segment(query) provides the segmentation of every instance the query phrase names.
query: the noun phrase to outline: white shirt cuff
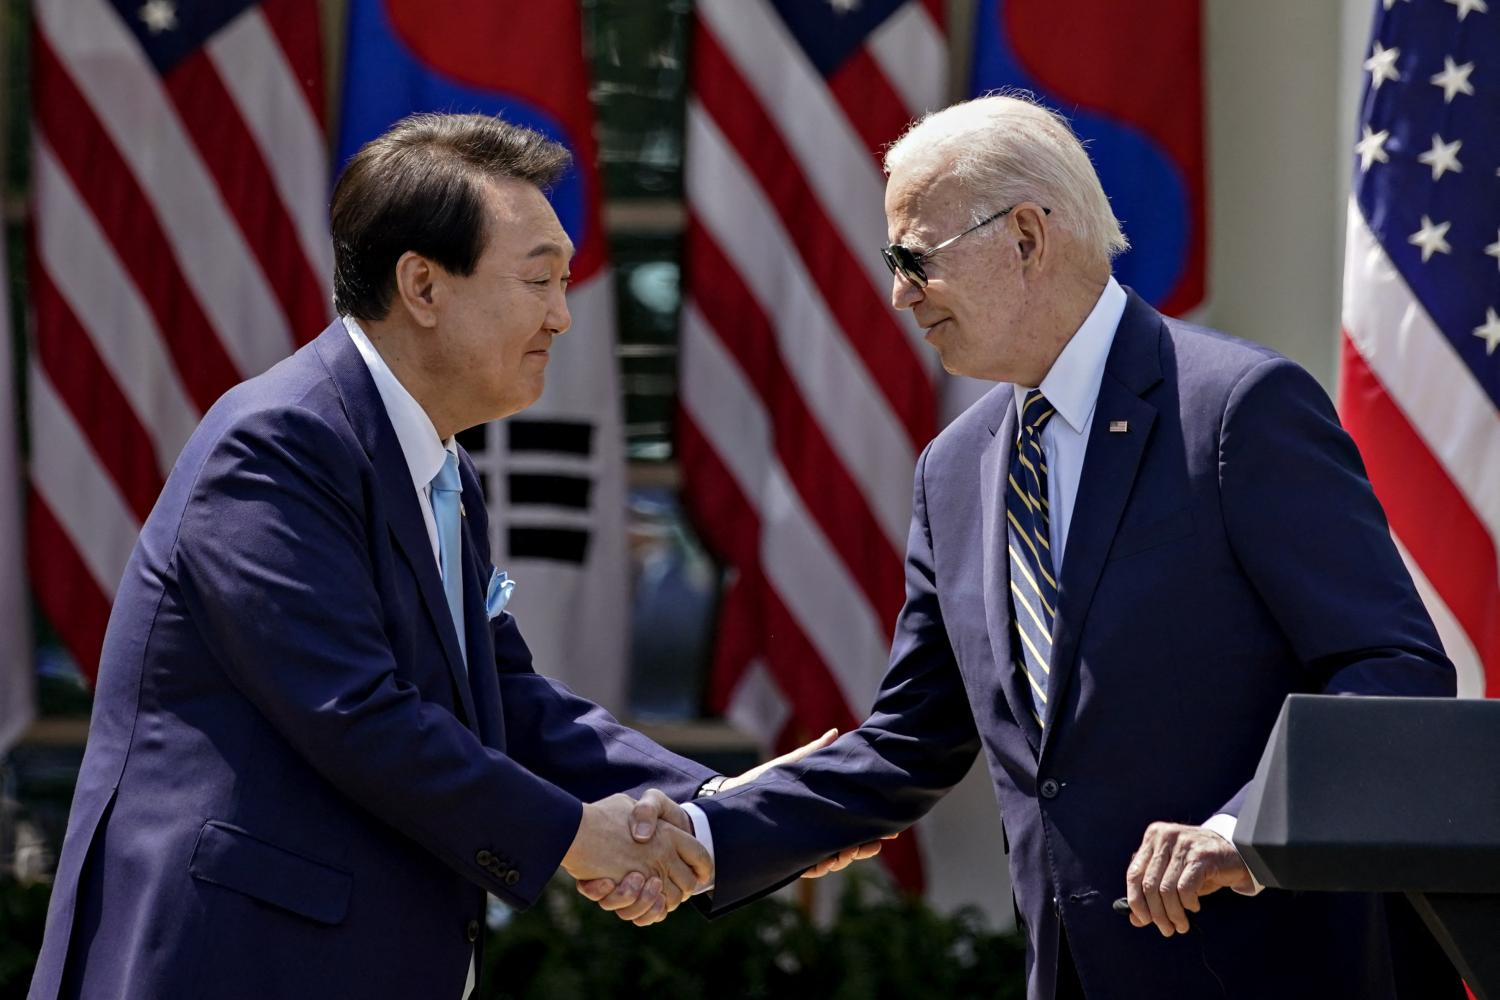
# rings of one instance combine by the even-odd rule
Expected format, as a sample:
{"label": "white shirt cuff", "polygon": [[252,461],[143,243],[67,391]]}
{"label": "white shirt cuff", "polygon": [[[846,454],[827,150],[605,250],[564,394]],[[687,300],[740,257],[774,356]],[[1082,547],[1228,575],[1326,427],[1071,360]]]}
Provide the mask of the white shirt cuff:
{"label": "white shirt cuff", "polygon": [[[1237,817],[1227,814],[1216,814],[1202,824],[1202,828],[1217,834],[1234,846],[1233,836],[1237,825]],[[1251,870],[1252,888],[1247,890],[1238,889],[1233,890],[1240,894],[1250,896],[1258,895],[1265,888],[1255,877]]]}
{"label": "white shirt cuff", "polygon": [[[689,817],[693,828],[693,835],[705,848],[711,861],[716,865],[713,838],[709,822],[706,815],[701,808],[691,802],[682,803],[682,807]],[[710,884],[699,893],[711,891],[714,885]]]}

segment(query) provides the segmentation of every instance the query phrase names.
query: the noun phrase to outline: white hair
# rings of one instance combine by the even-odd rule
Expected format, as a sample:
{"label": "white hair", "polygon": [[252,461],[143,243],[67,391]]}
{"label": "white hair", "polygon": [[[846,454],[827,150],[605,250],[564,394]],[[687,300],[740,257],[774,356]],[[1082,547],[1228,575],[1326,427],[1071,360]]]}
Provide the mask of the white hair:
{"label": "white hair", "polygon": [[995,92],[927,114],[916,122],[885,152],[884,167],[887,175],[910,166],[915,159],[930,158],[947,165],[948,170],[975,198],[974,221],[1023,201],[1033,201],[1051,210],[1051,219],[1108,261],[1129,246],[1085,150],[1064,117],[1041,105],[1025,91]]}

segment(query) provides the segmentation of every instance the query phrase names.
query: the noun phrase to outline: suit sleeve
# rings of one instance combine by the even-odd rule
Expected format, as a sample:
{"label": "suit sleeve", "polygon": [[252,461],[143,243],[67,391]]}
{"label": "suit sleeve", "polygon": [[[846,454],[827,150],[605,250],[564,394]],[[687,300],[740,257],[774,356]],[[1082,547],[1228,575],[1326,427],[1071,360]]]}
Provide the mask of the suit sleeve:
{"label": "suit sleeve", "polygon": [[917,465],[913,516],[906,557],[906,600],[898,618],[889,665],[870,717],[857,729],[795,764],[775,769],[756,782],[698,802],[710,823],[716,856],[716,886],[705,906],[712,915],[724,914],[781,886],[810,866],[839,850],[905,829],[923,815],[967,773],[979,750],[979,737],[948,640],[937,595],[924,485],[927,451]]}
{"label": "suit sleeve", "polygon": [[649,788],[658,788],[676,801],[689,800],[703,783],[717,772],[668,750],[643,735],[620,724],[607,710],[573,692],[564,684],[534,672],[529,651],[512,616],[504,612],[492,624],[508,744],[512,757],[528,770],[556,784],[585,801],[593,801],[621,791],[637,798]]}
{"label": "suit sleeve", "polygon": [[[484,744],[446,708],[426,701],[400,676],[382,628],[381,607],[369,554],[370,523],[359,473],[364,457],[313,412],[295,409],[250,415],[229,428],[207,457],[183,514],[173,556],[185,604],[228,677],[311,766],[343,794],[471,880],[515,906],[530,905],[554,872],[576,833],[582,809],[579,799]],[[509,886],[475,862],[481,848],[513,858],[521,881]]]}
{"label": "suit sleeve", "polygon": [[[1311,376],[1286,358],[1266,359],[1245,374],[1229,394],[1220,437],[1219,478],[1225,524],[1234,552],[1310,677],[1311,685],[1329,694],[1453,696],[1457,678],[1395,545],[1356,448],[1339,423],[1328,398]],[[1247,789],[1243,787],[1219,812],[1237,816]]]}
{"label": "suit sleeve", "polygon": [[[619,723],[608,711],[534,669],[532,655],[513,616],[503,611],[490,624],[509,755],[528,770],[587,802],[622,792],[637,797],[649,788],[658,788],[677,801],[688,800],[715,771],[677,754]],[[481,505],[475,505],[472,536],[485,580],[494,568],[490,559],[488,511]],[[480,481],[466,452],[461,452],[464,471],[476,490]]]}

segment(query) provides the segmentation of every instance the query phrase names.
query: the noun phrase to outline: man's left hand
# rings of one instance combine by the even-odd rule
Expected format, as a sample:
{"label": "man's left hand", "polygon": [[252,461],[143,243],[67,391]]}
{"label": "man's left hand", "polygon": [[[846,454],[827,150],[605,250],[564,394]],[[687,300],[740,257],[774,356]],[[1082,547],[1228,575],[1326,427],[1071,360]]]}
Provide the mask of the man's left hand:
{"label": "man's left hand", "polygon": [[1188,912],[1198,913],[1201,897],[1223,888],[1249,890],[1254,886],[1251,873],[1233,844],[1218,834],[1202,827],[1157,821],[1149,826],[1126,871],[1126,887],[1132,925],[1139,927],[1155,925],[1164,937],[1189,931]]}

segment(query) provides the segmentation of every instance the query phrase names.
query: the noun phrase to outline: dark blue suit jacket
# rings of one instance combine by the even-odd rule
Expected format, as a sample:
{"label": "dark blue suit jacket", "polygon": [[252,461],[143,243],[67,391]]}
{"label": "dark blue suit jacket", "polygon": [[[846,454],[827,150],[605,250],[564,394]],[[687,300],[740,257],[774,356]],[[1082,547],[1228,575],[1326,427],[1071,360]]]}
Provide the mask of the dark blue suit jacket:
{"label": "dark blue suit jacket", "polygon": [[1013,666],[1003,494],[1016,422],[1012,386],[998,386],[943,432],[919,458],[906,567],[906,602],[898,620],[890,664],[870,720],[823,751],[765,781],[704,801],[718,855],[714,911],[733,908],[839,848],[906,827],[960,779],[981,749],[989,766],[1006,833],[1017,908],[1028,940],[1029,996],[1052,997],[1061,924],[1090,998],[1387,996],[1391,979],[1377,898],[1267,891],[1253,899],[1224,892],[1208,898],[1189,935],[1166,939],[1111,912],[1129,860],[1150,821],[1203,822],[1217,812],[1236,813],[1280,706],[1291,691],[1452,695],[1456,678],[1397,552],[1357,453],[1317,383],[1296,365],[1264,348],[1165,319],[1132,293],[1106,365],[1062,567],[1049,724],[1044,737],[1033,718],[1027,686]]}
{"label": "dark blue suit jacket", "polygon": [[[143,530],[116,598],[102,656],[91,729],[59,866],[31,997],[425,997],[458,1000],[488,890],[516,907],[534,902],[571,842],[585,800],[656,786],[685,799],[712,773],[620,726],[604,711],[533,671],[529,652],[509,614],[487,622],[482,594],[491,572],[482,492],[467,454],[460,456],[466,508],[463,548],[467,673],[406,462],[371,377],[345,330],[337,323],[293,357],[231,391],[211,409],[185,448]],[[588,628],[588,608],[578,608],[578,627]]]}

